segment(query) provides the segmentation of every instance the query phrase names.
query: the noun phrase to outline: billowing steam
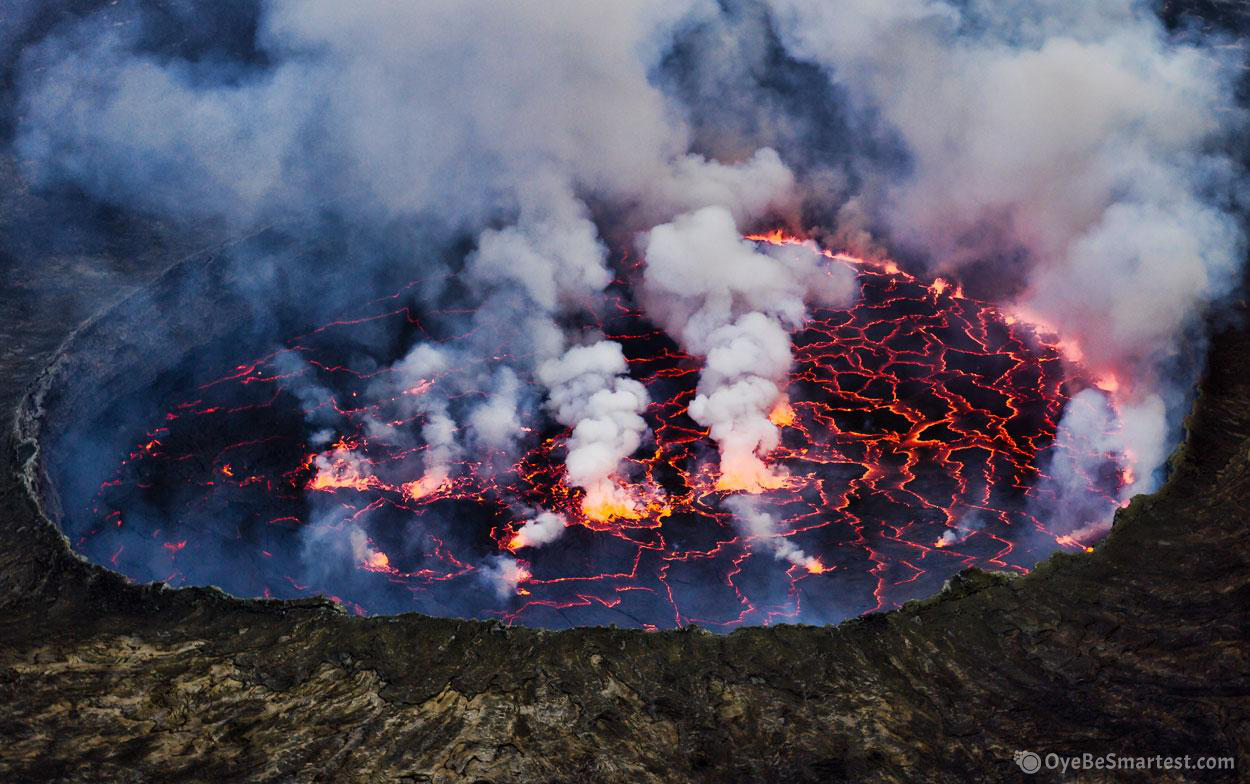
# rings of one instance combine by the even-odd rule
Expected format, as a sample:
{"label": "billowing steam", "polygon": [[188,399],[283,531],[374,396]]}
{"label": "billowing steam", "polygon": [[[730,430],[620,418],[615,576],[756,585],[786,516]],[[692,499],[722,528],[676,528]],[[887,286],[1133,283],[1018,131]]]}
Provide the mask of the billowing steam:
{"label": "billowing steam", "polygon": [[[907,173],[868,167],[868,188],[847,206],[883,225],[893,247],[921,254],[937,269],[1014,305],[1020,317],[1061,333],[1069,353],[1105,379],[1124,420],[1108,448],[1133,458],[1140,470],[1128,494],[1155,488],[1191,376],[1169,380],[1164,369],[1192,336],[1195,319],[1237,284],[1245,243],[1231,208],[1243,173],[1221,143],[1245,118],[1230,96],[1244,56],[1240,48],[1212,46],[1211,40],[1165,36],[1151,4],[1134,0],[952,3],[923,0],[827,4],[795,0],[770,0],[781,38],[792,55],[818,64],[883,133],[895,135],[907,153]],[[1062,423],[1074,438],[1104,438],[1077,405]]]}
{"label": "billowing steam", "polygon": [[[470,337],[454,353],[429,334],[415,334],[389,366],[368,368],[369,435],[420,464],[410,477],[378,476],[362,445],[344,439],[342,417],[293,352],[280,359],[284,384],[302,403],[315,472],[311,488],[398,485],[409,499],[427,498],[454,483],[466,452],[509,466],[545,411],[566,429],[564,478],[592,522],[643,516],[656,500],[629,475],[629,458],[648,442],[648,398],[621,345],[598,327],[611,291],[628,290],[647,316],[703,364],[688,412],[719,449],[718,488],[755,494],[785,486],[788,477],[770,459],[788,417],[792,340],[813,306],[846,307],[857,295],[855,273],[809,244],[758,245],[742,235],[780,225],[950,278],[1052,336],[1100,382],[1072,398],[1058,438],[1081,440],[1137,466],[1125,495],[1155,488],[1196,371],[1176,361],[1199,340],[1201,320],[1237,283],[1245,244],[1236,217],[1243,174],[1227,143],[1243,117],[1232,96],[1243,53],[1214,38],[1166,33],[1147,0],[1011,2],[919,0],[668,0],[424,3],[261,0],[256,29],[238,50],[175,54],[160,49],[145,9],[124,3],[57,26],[21,54],[15,152],[42,187],[70,186],[108,203],[193,225],[214,221],[242,233],[278,223],[311,237],[353,226],[342,263],[368,272],[399,265],[431,283],[416,296],[456,304],[465,317],[448,328]],[[1060,463],[1046,467],[1058,505],[1037,512],[1064,531],[1105,527],[1114,504],[1091,507],[1072,491],[1093,467]],[[327,511],[307,535],[308,560],[327,554],[382,569],[388,564],[358,526]],[[788,563],[818,572],[821,564],[778,535],[773,518],[747,498],[729,505],[746,534]],[[511,551],[547,545],[579,522],[571,509],[542,509],[515,530]],[[530,574],[516,555],[500,554],[475,565],[502,597],[513,595]],[[642,257],[640,271],[620,264],[621,255]]]}
{"label": "billowing steam", "polygon": [[720,489],[756,492],[781,486],[785,479],[764,463],[764,458],[779,445],[779,432],[769,414],[787,405],[786,392],[792,361],[789,333],[803,325],[807,302],[833,307],[849,305],[855,294],[855,274],[845,266],[830,267],[814,245],[788,245],[759,250],[743,238],[730,213],[722,208],[708,207],[652,229],[643,241],[646,269],[647,311],[689,351],[706,358],[696,397],[688,407],[692,419],[708,428],[720,449]]}
{"label": "billowing steam", "polygon": [[537,516],[525,522],[517,531],[509,543],[509,548],[513,550],[528,547],[539,547],[554,541],[560,537],[567,526],[567,519],[562,515],[551,512],[540,512]]}
{"label": "billowing steam", "polygon": [[619,464],[640,447],[647,425],[640,415],[648,401],[645,387],[627,376],[627,364],[619,344],[604,340],[591,345],[572,348],[560,358],[546,362],[539,368],[538,377],[550,391],[549,404],[557,421],[573,428],[568,445],[567,466],[569,483],[586,490],[583,509],[594,519],[608,519],[614,516],[637,516],[641,511],[639,502],[613,480]]}

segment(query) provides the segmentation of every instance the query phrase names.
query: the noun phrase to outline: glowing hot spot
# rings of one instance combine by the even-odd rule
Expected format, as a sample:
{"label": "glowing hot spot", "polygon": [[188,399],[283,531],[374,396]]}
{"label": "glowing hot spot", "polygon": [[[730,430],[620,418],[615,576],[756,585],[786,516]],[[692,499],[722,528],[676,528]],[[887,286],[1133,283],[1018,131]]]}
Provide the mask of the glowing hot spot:
{"label": "glowing hot spot", "polygon": [[717,490],[725,492],[744,492],[750,494],[758,494],[771,490],[783,489],[789,486],[789,477],[773,470],[753,455],[750,459],[727,460],[722,458],[721,474],[715,484]]}
{"label": "glowing hot spot", "polygon": [[339,489],[350,489],[363,492],[381,485],[377,478],[369,474],[354,455],[337,450],[330,455],[318,455],[310,456],[310,460],[317,471],[308,486],[311,490],[329,492]]}
{"label": "glowing hot spot", "polygon": [[787,427],[793,425],[796,418],[795,411],[787,399],[784,397],[778,401],[769,414],[769,420],[775,425],[779,427]]}
{"label": "glowing hot spot", "polygon": [[1119,390],[1120,385],[1116,376],[1112,374],[1107,374],[1095,381],[1095,386],[1104,391],[1113,394]]}
{"label": "glowing hot spot", "polygon": [[428,473],[419,479],[405,483],[401,485],[401,492],[408,499],[414,501],[430,495],[441,489],[449,480],[449,476],[446,470],[439,470]]}
{"label": "glowing hot spot", "polygon": [[597,484],[588,489],[582,503],[582,511],[588,519],[598,522],[608,522],[615,519],[626,519],[635,520],[643,518],[647,514],[648,506],[643,499],[636,497],[628,488],[609,480]]}

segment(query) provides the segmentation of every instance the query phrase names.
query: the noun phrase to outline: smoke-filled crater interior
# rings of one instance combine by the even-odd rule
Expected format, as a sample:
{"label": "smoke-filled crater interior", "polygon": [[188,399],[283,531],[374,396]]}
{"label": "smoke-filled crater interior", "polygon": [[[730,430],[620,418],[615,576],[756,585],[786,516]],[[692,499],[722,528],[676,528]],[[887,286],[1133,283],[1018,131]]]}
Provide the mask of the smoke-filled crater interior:
{"label": "smoke-filled crater interior", "polygon": [[[855,258],[775,231],[738,240],[740,250],[787,265],[804,253],[805,275],[835,276],[851,289],[840,304],[807,296],[804,313],[761,315],[788,336],[779,370],[769,367],[767,340],[749,331],[750,308],[732,299],[726,324],[747,336],[732,354],[744,367],[726,369],[715,337],[704,345],[650,315],[645,291],[658,289],[636,253],[618,253],[605,300],[575,326],[586,345],[546,361],[526,328],[489,328],[460,309],[441,309],[422,293],[448,282],[424,277],[345,307],[336,317],[253,351],[224,338],[179,356],[132,394],[76,416],[72,429],[46,457],[64,532],[81,555],[139,582],[216,586],[235,596],[285,598],[324,595],[360,614],[426,613],[553,628],[594,625],[664,628],[695,624],[716,630],[783,622],[830,623],[933,595],[952,574],[971,566],[1023,574],[1055,550],[1081,551],[1092,545],[1130,478],[1126,457],[1059,433],[1060,418],[1076,395],[1110,400],[1115,380],[1090,378],[1049,329],[970,297],[953,281],[912,276],[888,260]],[[1083,483],[1083,509],[1065,509],[1063,528],[1055,526],[1059,475]],[[679,317],[701,319],[705,300]]]}

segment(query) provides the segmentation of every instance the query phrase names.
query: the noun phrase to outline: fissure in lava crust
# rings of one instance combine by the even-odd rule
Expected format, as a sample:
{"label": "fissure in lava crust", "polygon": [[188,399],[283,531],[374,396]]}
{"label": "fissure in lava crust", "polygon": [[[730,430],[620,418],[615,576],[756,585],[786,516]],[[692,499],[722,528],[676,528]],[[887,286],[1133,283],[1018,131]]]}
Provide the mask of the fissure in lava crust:
{"label": "fissure in lava crust", "polygon": [[[702,361],[683,353],[633,305],[629,284],[639,267],[624,260],[600,328],[624,347],[632,377],[644,383],[652,401],[645,415],[653,435],[619,473],[646,508],[586,515],[580,491],[565,484],[563,452],[568,432],[549,419],[535,418],[519,461],[496,454],[460,454],[446,476],[423,476],[423,447],[403,447],[372,436],[371,421],[420,431],[421,415],[396,421],[392,401],[371,399],[367,389],[414,340],[432,340],[453,348],[471,336],[444,330],[457,314],[419,311],[412,296],[421,281],[239,366],[212,382],[184,390],[101,485],[89,510],[67,514],[66,529],[79,551],[137,580],[216,585],[235,595],[285,597],[325,594],[361,613],[426,612],[549,627],[600,624],[661,628],[694,623],[720,629],[782,621],[831,622],[930,595],[952,574],[969,565],[1023,573],[1055,549],[1083,550],[1088,544],[1046,529],[1046,467],[1066,449],[1090,465],[1090,445],[1056,441],[1057,422],[1069,394],[1096,384],[1062,356],[1057,339],[964,295],[953,283],[919,280],[894,266],[825,252],[827,264],[853,266],[863,291],[848,310],[817,310],[793,340],[794,365],[787,399],[772,412],[784,438],[767,461],[786,481],[755,498],[753,510],[770,525],[743,528],[718,481],[715,447],[687,413]],[[1112,508],[1129,469],[1120,455],[1092,455],[1103,470],[1086,478],[1091,492]],[[334,432],[314,434],[290,381],[303,374],[331,393],[318,403]],[[551,530],[541,543],[519,533],[522,523],[546,512]],[[494,360],[510,355],[510,336],[500,334]],[[401,393],[420,397],[437,377]],[[751,238],[758,242],[787,242],[776,234]]]}

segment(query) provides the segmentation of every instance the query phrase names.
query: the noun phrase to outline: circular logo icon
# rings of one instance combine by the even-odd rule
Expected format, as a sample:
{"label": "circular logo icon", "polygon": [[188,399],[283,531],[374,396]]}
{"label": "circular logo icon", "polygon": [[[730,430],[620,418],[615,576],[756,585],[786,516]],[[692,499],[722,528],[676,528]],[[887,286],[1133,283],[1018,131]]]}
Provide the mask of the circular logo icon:
{"label": "circular logo icon", "polygon": [[1014,760],[1021,770],[1027,774],[1033,774],[1037,772],[1041,769],[1042,762],[1039,755],[1030,751],[1018,751],[1014,753]]}

